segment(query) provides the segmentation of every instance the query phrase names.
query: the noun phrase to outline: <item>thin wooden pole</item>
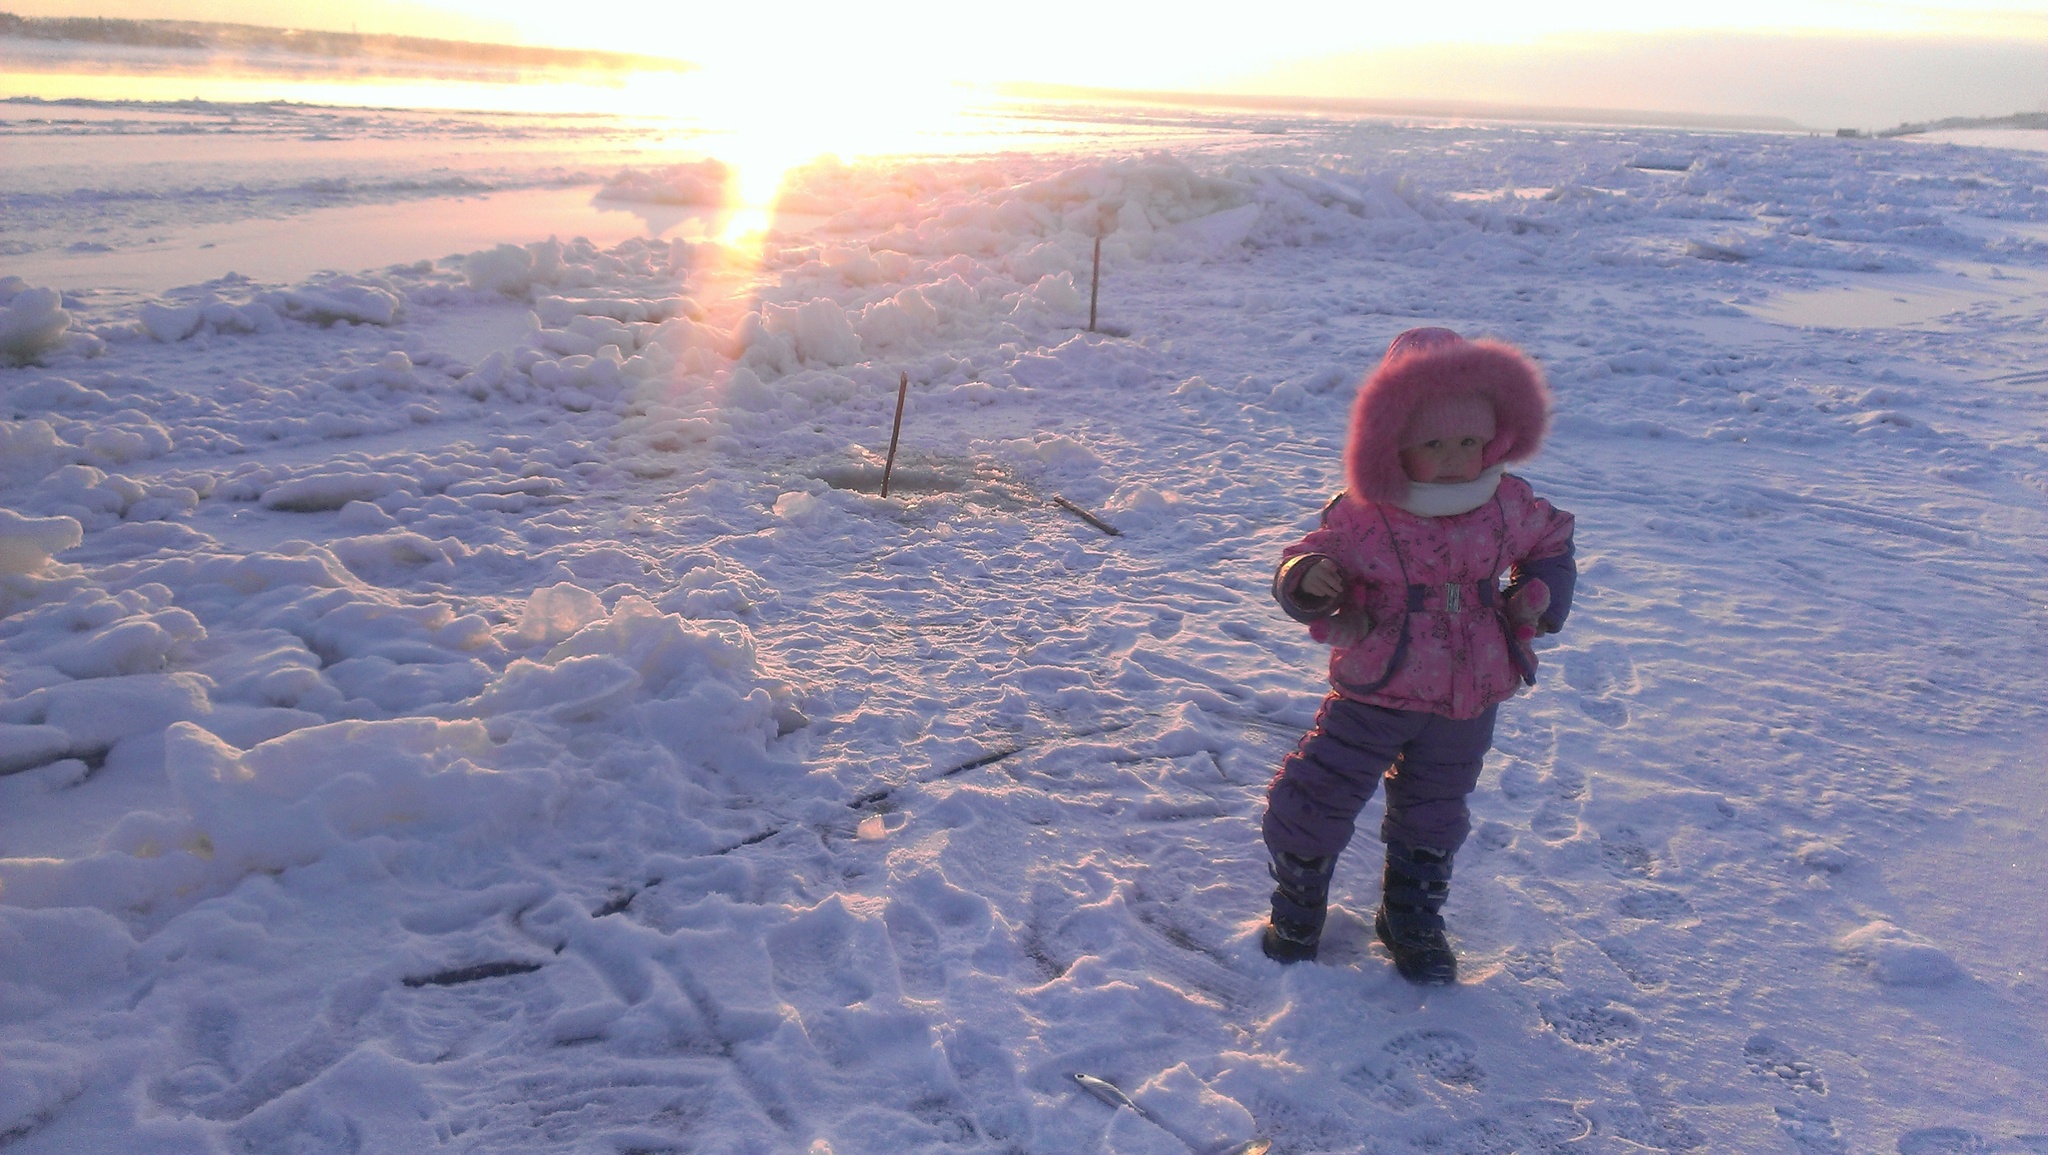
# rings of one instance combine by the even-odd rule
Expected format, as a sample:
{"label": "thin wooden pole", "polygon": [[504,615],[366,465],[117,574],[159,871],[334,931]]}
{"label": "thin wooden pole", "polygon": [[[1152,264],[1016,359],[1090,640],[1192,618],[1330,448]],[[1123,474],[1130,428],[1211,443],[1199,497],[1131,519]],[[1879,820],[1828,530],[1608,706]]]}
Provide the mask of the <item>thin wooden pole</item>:
{"label": "thin wooden pole", "polygon": [[1093,262],[1091,278],[1090,309],[1088,331],[1095,332],[1097,325],[1097,307],[1101,261],[1102,236],[1098,233],[1093,245]]}
{"label": "thin wooden pole", "polygon": [[1054,494],[1051,499],[1055,504],[1080,518],[1107,535],[1114,536],[1122,536],[1121,531],[1092,513],[1061,495]]}
{"label": "thin wooden pole", "polygon": [[905,403],[907,396],[908,376],[906,370],[901,376],[893,426],[881,487],[881,497],[886,498],[889,493],[890,481],[894,461],[896,457]]}

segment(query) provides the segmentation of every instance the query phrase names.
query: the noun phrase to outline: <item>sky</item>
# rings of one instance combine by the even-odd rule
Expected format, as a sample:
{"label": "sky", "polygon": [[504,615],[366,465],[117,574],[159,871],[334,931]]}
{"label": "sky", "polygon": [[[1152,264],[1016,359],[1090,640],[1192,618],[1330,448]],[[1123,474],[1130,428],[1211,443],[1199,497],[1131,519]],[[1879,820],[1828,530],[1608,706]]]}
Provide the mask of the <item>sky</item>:
{"label": "sky", "polygon": [[1626,0],[1465,0],[1427,5],[1328,0],[1274,0],[1257,8],[1053,0],[1014,6],[965,6],[940,0],[879,0],[864,5],[798,0],[767,6],[627,0],[593,8],[543,0],[329,0],[282,9],[267,0],[12,0],[23,15],[90,15],[235,21],[630,51],[677,57],[756,76],[768,70],[823,91],[903,79],[1034,82],[1130,89],[1394,99],[1440,99],[1792,118],[1810,126],[1881,127],[1911,119],[2048,110],[2048,0],[2009,2],[1853,3],[1842,0],[1722,0],[1711,5],[1647,5]]}

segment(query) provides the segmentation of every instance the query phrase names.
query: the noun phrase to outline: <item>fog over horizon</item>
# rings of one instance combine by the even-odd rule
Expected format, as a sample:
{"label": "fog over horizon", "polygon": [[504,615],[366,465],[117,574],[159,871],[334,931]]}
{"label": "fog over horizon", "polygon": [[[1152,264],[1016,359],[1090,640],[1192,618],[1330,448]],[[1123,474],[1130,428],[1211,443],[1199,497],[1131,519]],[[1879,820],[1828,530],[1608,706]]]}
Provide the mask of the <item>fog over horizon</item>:
{"label": "fog over horizon", "polygon": [[[1476,28],[1471,42],[1409,39],[1363,48],[1357,27],[1318,28],[1284,15],[1240,30],[1185,20],[1172,27],[1139,27],[1115,5],[1105,10],[1099,27],[986,31],[954,26],[896,30],[885,18],[841,14],[803,23],[815,35],[776,38],[777,55],[754,59],[741,33],[711,17],[647,16],[638,30],[588,26],[557,36],[535,35],[540,17],[493,19],[445,7],[385,0],[352,0],[291,13],[289,27],[649,54],[728,68],[781,67],[780,84],[833,91],[874,67],[878,52],[899,32],[910,72],[927,78],[1068,85],[1113,90],[1600,110],[1732,118],[1780,118],[1810,129],[1877,129],[1950,117],[1992,117],[2048,110],[2048,10],[2010,10],[2012,37],[1983,36],[1984,18],[1955,24],[1972,34],[1908,34],[1855,31],[1575,31],[1516,41],[1496,28]],[[110,13],[104,0],[33,0],[4,6],[23,16],[198,20],[275,26],[278,11],[233,0],[121,3]],[[5,51],[0,62],[32,72],[46,65]],[[1292,46],[1312,42],[1327,51],[1302,55]],[[1242,51],[1218,51],[1226,40],[1242,41]],[[1056,51],[1063,38],[1074,41],[1074,52]]]}
{"label": "fog over horizon", "polygon": [[1880,128],[1947,117],[1987,117],[2048,110],[2048,45],[1963,39],[1921,40],[1871,36],[1796,36],[1725,33],[1687,33],[1631,36],[1559,37],[1534,45],[1429,45],[1319,57],[1243,77],[1230,90],[1276,94],[1416,99],[1461,99],[1512,104],[1693,113],[1714,116],[1786,117],[1809,127]]}

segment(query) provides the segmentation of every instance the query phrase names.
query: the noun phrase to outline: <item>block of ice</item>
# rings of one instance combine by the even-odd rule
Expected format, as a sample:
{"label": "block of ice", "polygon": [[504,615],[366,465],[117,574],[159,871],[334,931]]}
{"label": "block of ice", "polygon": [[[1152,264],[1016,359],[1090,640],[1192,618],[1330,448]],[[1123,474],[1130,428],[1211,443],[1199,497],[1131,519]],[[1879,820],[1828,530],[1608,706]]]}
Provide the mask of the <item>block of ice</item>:
{"label": "block of ice", "polygon": [[36,361],[61,348],[71,321],[69,313],[63,309],[61,295],[55,288],[30,288],[19,277],[0,278],[0,363],[24,363]]}
{"label": "block of ice", "polygon": [[56,554],[81,544],[83,533],[80,521],[70,517],[27,517],[8,509],[0,508],[0,575],[25,574],[39,570]]}
{"label": "block of ice", "polygon": [[1876,980],[1884,986],[1930,987],[1943,985],[1962,977],[1963,971],[1953,958],[1925,939],[1884,920],[1877,920],[1849,933],[1837,941],[1837,948],[1852,960],[1868,968]]}

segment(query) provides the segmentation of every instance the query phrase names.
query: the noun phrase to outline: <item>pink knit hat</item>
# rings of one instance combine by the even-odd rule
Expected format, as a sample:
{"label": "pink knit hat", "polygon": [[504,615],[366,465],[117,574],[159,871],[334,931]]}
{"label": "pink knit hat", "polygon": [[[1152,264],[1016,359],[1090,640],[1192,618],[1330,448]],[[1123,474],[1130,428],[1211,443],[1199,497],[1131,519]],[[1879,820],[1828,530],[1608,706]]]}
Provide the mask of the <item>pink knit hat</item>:
{"label": "pink knit hat", "polygon": [[1468,341],[1449,329],[1430,327],[1407,330],[1392,341],[1379,367],[1362,384],[1354,404],[1345,461],[1348,491],[1360,499],[1396,504],[1408,496],[1410,482],[1399,461],[1400,448],[1490,423],[1493,429],[1481,459],[1484,466],[1530,459],[1538,452],[1549,422],[1551,399],[1539,368],[1511,345],[1489,340]]}

